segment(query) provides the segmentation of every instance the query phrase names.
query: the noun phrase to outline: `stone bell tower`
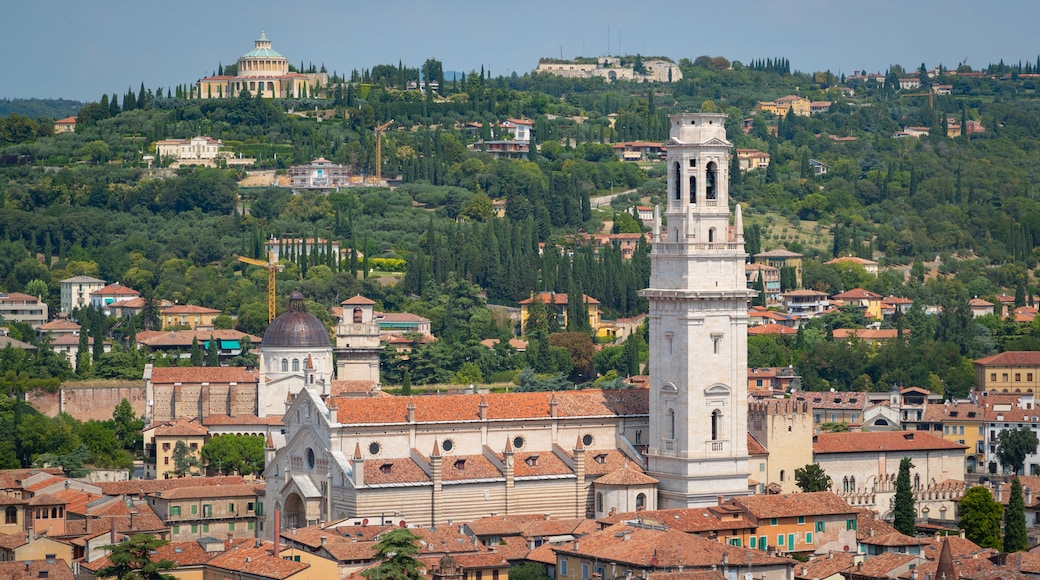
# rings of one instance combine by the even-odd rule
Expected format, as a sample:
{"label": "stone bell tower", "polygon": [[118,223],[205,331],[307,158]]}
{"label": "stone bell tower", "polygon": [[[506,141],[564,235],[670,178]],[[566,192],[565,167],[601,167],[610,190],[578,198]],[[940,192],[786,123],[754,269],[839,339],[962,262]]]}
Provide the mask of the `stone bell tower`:
{"label": "stone bell tower", "polygon": [[647,473],[658,479],[658,509],[706,506],[716,503],[720,494],[729,497],[748,494],[747,410],[747,308],[752,293],[746,288],[744,243],[741,210],[737,205],[731,231],[728,195],[728,175],[731,145],[726,139],[723,114],[671,114],[670,138],[667,143],[668,183],[667,225],[663,226],[659,208],[655,209],[649,287],[640,293],[649,299],[650,341],[650,435]]}

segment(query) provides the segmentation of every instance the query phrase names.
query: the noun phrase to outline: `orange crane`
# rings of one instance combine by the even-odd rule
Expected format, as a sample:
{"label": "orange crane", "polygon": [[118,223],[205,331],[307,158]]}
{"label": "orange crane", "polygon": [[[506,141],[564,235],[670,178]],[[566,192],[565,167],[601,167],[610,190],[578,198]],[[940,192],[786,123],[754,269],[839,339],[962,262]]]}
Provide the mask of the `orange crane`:
{"label": "orange crane", "polygon": [[273,252],[268,250],[268,260],[264,261],[252,258],[238,256],[237,260],[244,263],[259,266],[268,270],[268,300],[269,324],[274,320],[276,309],[276,273],[284,270],[284,266],[276,263],[273,257]]}
{"label": "orange crane", "polygon": [[381,137],[387,128],[391,126],[394,121],[391,119],[385,124],[377,126],[374,130],[376,141],[376,158],[375,162],[376,168],[376,179],[377,183],[381,181]]}

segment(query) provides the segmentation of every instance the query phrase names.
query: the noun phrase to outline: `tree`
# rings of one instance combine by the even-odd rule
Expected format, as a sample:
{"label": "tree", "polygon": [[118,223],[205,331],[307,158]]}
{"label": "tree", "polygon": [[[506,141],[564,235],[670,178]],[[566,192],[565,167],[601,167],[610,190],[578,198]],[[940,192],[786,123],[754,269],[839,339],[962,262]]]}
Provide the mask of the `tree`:
{"label": "tree", "polygon": [[174,465],[173,473],[175,477],[183,477],[197,471],[200,466],[199,458],[195,454],[184,441],[177,440],[172,456]]}
{"label": "tree", "polygon": [[208,467],[214,469],[219,473],[226,474],[234,472],[243,475],[258,473],[264,468],[264,454],[266,443],[265,438],[261,435],[243,435],[228,434],[213,438],[201,448],[200,454]]}
{"label": "tree", "polygon": [[176,568],[176,563],[164,559],[156,561],[152,560],[152,556],[158,548],[164,546],[167,542],[146,534],[134,534],[122,543],[104,546],[110,552],[108,557],[111,564],[98,570],[96,574],[98,578],[108,578],[113,577],[119,580],[175,580],[175,576],[161,573],[165,570]]}
{"label": "tree", "polygon": [[1018,477],[1012,479],[1009,501],[1006,514],[1003,552],[1015,552],[1024,551],[1029,548],[1029,542],[1027,534],[1023,494],[1023,490]]}
{"label": "tree", "polygon": [[894,503],[894,527],[900,532],[910,537],[916,534],[916,511],[914,505],[913,491],[911,486],[910,471],[914,466],[909,457],[904,457],[900,462],[896,483],[896,491]]}
{"label": "tree", "polygon": [[138,451],[141,446],[142,440],[143,419],[136,416],[130,402],[124,397],[114,410],[112,417],[114,424],[114,431],[118,440],[123,443],[123,448],[131,452]]}
{"label": "tree", "polygon": [[190,356],[191,366],[196,367],[203,366],[203,353],[198,342],[197,337],[193,337],[191,345]]}
{"label": "tree", "polygon": [[1004,508],[1000,503],[995,501],[987,487],[976,486],[969,489],[960,502],[961,518],[957,526],[965,530],[965,537],[981,547],[1002,550],[1003,544],[1000,533],[1000,527],[1003,516]]}
{"label": "tree", "polygon": [[398,528],[383,535],[375,546],[376,557],[383,562],[376,567],[364,571],[360,574],[370,580],[419,580],[423,577],[422,572],[423,566],[415,557],[420,551],[417,543],[420,537],[407,528]]}
{"label": "tree", "polygon": [[1036,434],[1026,427],[1020,427],[1015,429],[1004,429],[997,434],[997,457],[1002,465],[1010,467],[1015,474],[1022,474],[1026,456],[1036,453],[1039,442]]}
{"label": "tree", "polygon": [[508,575],[509,580],[551,580],[546,572],[545,565],[537,562],[527,561],[522,564],[510,568]]}
{"label": "tree", "polygon": [[206,352],[206,366],[211,367],[215,367],[220,366],[219,359],[219,350],[217,345],[219,341],[211,335]]}
{"label": "tree", "polygon": [[832,484],[832,479],[817,463],[809,464],[804,467],[795,469],[795,475],[796,485],[804,492],[809,492],[830,491]]}

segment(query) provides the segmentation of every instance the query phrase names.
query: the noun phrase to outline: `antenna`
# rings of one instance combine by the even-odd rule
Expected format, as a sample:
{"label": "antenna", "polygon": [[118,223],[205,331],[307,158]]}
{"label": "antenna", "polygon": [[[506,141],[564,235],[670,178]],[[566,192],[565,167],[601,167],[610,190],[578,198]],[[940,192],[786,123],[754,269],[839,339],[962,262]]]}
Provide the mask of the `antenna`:
{"label": "antenna", "polygon": [[563,44],[561,44],[559,45],[560,55],[560,60],[563,60],[563,54],[562,50],[563,48]]}
{"label": "antenna", "polygon": [[611,32],[610,27],[608,24],[607,39],[608,43],[607,48],[607,56],[610,56],[611,52],[610,46],[611,38]]}

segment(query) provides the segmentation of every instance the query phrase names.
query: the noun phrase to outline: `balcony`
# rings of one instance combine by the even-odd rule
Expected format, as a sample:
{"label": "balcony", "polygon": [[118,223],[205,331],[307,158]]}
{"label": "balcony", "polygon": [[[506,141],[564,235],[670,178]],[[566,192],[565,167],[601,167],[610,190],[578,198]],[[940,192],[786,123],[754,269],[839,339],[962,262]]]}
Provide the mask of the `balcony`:
{"label": "balcony", "polygon": [[705,441],[705,453],[708,455],[718,455],[727,454],[730,449],[730,441],[720,440]]}

